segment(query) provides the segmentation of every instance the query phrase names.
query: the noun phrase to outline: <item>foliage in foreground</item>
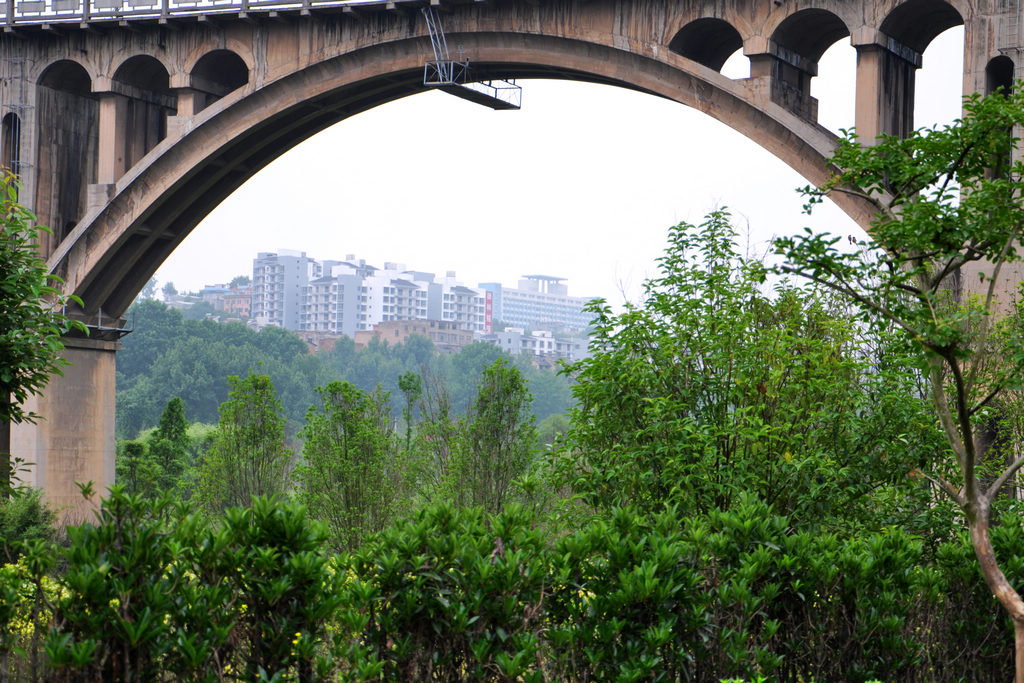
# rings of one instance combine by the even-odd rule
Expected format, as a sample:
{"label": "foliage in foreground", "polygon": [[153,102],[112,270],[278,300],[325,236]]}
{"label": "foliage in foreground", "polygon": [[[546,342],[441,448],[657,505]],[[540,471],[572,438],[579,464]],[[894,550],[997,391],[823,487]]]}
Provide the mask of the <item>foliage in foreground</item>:
{"label": "foliage in foreground", "polygon": [[741,496],[752,493],[801,525],[850,529],[896,523],[927,530],[928,492],[909,477],[924,455],[943,448],[943,440],[901,347],[883,334],[868,336],[849,320],[849,311],[832,297],[783,283],[768,291],[762,263],[741,258],[727,211],[715,211],[699,227],[684,223],[672,228],[659,276],[645,283],[645,301],[618,314],[599,303],[591,357],[575,364],[577,408],[573,412],[566,447],[557,463],[562,482],[597,510],[626,505],[657,512],[670,505],[687,515],[731,508]]}
{"label": "foliage in foreground", "polygon": [[1005,295],[1009,274],[1024,255],[1019,248],[1024,230],[1024,159],[1020,159],[1017,133],[1024,124],[1024,83],[1016,83],[1012,91],[965,98],[963,119],[943,129],[920,131],[902,139],[887,137],[866,148],[853,135],[841,141],[831,161],[838,170],[821,188],[807,188],[809,208],[831,194],[856,197],[875,211],[868,240],[858,252],[837,248],[838,237],[809,234],[778,240],[775,248],[787,260],[784,268],[840,295],[857,306],[861,319],[875,327],[898,328],[918,359],[928,381],[931,409],[941,427],[942,445],[927,452],[921,472],[960,509],[975,546],[978,564],[993,595],[1015,622],[1016,683],[1024,683],[1024,604],[1019,583],[1011,580],[991,541],[995,502],[1011,490],[1019,495],[1018,475],[1022,466],[1020,398],[1024,393],[1024,328]]}
{"label": "foliage in foreground", "polygon": [[[0,660],[7,674],[29,680],[338,680],[715,681],[727,677],[789,681],[824,680],[1006,680],[1013,662],[999,642],[1009,630],[1008,619],[992,620],[992,603],[982,579],[964,563],[973,551],[965,534],[940,544],[933,561],[926,560],[921,542],[895,527],[852,538],[795,530],[789,517],[774,514],[766,504],[747,496],[731,510],[683,518],[671,509],[652,515],[620,507],[555,541],[534,527],[532,516],[515,505],[498,514],[435,504],[375,537],[353,554],[326,554],[323,532],[296,504],[257,498],[251,508],[233,508],[211,524],[166,501],[148,502],[115,489],[94,522],[71,529],[68,549],[34,543],[18,563],[0,568]],[[1016,516],[992,535],[1016,577],[1024,579],[1024,529]],[[50,575],[55,560],[66,565],[62,574]]]}
{"label": "foliage in foreground", "polygon": [[[52,375],[61,373],[68,362],[59,355],[64,348],[60,337],[72,328],[84,330],[82,325],[69,319],[63,312],[64,303],[80,303],[75,297],[65,297],[54,285],[56,280],[39,254],[38,240],[40,232],[48,232],[47,228],[35,225],[35,217],[18,203],[18,182],[16,177],[6,169],[0,169],[0,360],[0,424],[32,422],[38,417],[25,407],[26,400],[43,389]],[[10,462],[6,440],[0,443],[0,495],[8,495],[11,489],[13,469],[18,463]]]}

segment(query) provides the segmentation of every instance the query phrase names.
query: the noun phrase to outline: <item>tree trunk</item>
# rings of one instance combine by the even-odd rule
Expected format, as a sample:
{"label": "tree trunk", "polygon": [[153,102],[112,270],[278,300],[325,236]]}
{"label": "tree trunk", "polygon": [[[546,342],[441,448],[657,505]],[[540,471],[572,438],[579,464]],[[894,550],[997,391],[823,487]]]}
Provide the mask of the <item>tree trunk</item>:
{"label": "tree trunk", "polygon": [[1024,622],[1018,620],[1014,620],[1015,642],[1015,683],[1024,683]]}
{"label": "tree trunk", "polygon": [[[11,444],[11,427],[8,419],[0,418],[0,499],[7,498],[11,492],[11,474],[12,467]],[[0,396],[0,405],[9,406],[10,402],[10,395]],[[0,410],[0,415],[10,415],[10,410]]]}
{"label": "tree trunk", "polygon": [[1009,583],[998,565],[991,542],[989,531],[989,510],[987,504],[982,504],[974,515],[968,514],[970,535],[985,581],[993,595],[1001,604],[1013,621],[1015,638],[1015,683],[1024,683],[1024,601]]}

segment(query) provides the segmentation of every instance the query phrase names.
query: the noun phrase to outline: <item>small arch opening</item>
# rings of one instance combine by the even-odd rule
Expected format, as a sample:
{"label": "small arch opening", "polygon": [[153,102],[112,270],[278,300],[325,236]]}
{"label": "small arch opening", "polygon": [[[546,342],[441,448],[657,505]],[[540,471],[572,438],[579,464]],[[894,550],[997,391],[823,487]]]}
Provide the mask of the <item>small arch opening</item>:
{"label": "small arch opening", "polygon": [[178,101],[169,88],[169,74],[161,62],[153,57],[141,55],[129,58],[116,71],[113,78],[115,91],[126,98],[125,128],[123,139],[126,168],[133,166],[167,135],[167,117],[176,113]]}
{"label": "small arch opening", "polygon": [[16,175],[20,175],[20,144],[21,124],[20,117],[11,111],[4,116],[0,125],[0,168],[6,169]]}
{"label": "small arch opening", "polygon": [[79,64],[70,60],[61,60],[47,67],[40,76],[38,83],[41,86],[79,96],[89,96],[91,91],[91,80],[87,71]]}
{"label": "small arch opening", "polygon": [[923,53],[933,39],[947,30],[964,23],[960,13],[951,5],[941,0],[909,0],[894,8],[883,21],[880,27],[881,32],[919,53]]}
{"label": "small arch opening", "polygon": [[139,55],[127,59],[116,71],[112,79],[123,84],[150,91],[164,91],[168,89],[169,77],[167,70],[159,60],[146,55]]}
{"label": "small arch opening", "polygon": [[214,50],[200,58],[191,72],[191,87],[199,93],[195,105],[195,113],[201,111],[214,102],[231,92],[247,84],[249,80],[249,70],[243,59],[230,50]]}
{"label": "small arch opening", "polygon": [[36,93],[37,154],[34,159],[36,166],[35,212],[40,223],[51,227],[53,234],[42,237],[44,250],[48,241],[59,243],[67,233],[69,225],[74,226],[84,215],[87,204],[88,184],[95,182],[98,155],[99,105],[92,93],[92,78],[82,65],[72,60],[60,60],[46,67],[38,79]]}
{"label": "small arch opening", "polygon": [[1015,66],[1011,58],[1004,55],[1000,55],[990,60],[985,69],[986,77],[986,94],[991,94],[1001,89],[1005,95],[1011,94],[1014,80]]}
{"label": "small arch opening", "polygon": [[850,35],[850,31],[840,18],[827,10],[817,9],[808,9],[794,13],[782,21],[772,34],[772,41],[782,49],[798,56],[802,60],[816,64],[830,47],[838,41]]}
{"label": "small arch opening", "polygon": [[669,43],[669,50],[719,72],[730,58],[742,49],[742,37],[732,25],[722,19],[714,18],[702,18],[689,23],[678,32]]}
{"label": "small arch opening", "polygon": [[[843,73],[855,67],[856,57],[848,42],[839,43],[851,35],[845,23],[833,13],[819,9],[805,9],[786,17],[776,28],[772,35],[772,40],[776,46],[775,54],[770,57],[772,82],[772,96],[774,100],[810,121],[821,122],[834,130],[849,125],[853,104],[840,96],[841,102],[833,102],[831,95],[820,109],[814,80],[823,64],[826,68],[824,72],[827,80],[843,77]],[[830,59],[822,60],[828,51]],[[833,70],[841,75],[834,75]]]}

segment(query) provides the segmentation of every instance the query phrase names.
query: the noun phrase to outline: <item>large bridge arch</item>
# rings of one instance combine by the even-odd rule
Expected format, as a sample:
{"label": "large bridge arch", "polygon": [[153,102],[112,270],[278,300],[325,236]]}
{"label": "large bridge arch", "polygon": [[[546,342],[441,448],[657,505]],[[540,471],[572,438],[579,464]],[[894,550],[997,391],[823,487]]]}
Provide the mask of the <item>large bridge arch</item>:
{"label": "large bridge arch", "polygon": [[[112,200],[87,214],[50,258],[50,266],[85,303],[86,315],[119,316],[164,260],[204,216],[257,171],[295,145],[330,125],[387,101],[422,91],[422,61],[429,46],[423,38],[413,38],[346,53],[295,72],[258,89],[246,88],[226,96],[195,117],[190,128],[175,139],[165,139],[118,181]],[[836,142],[833,133],[771,102],[752,103],[749,83],[728,79],[709,68],[672,53],[653,58],[597,44],[585,45],[558,37],[517,34],[487,33],[450,36],[477,57],[475,67],[494,77],[561,77],[627,87],[680,102],[722,121],[782,159],[812,183],[825,179],[827,156]],[[863,224],[869,219],[864,207],[850,201],[843,207]]]}

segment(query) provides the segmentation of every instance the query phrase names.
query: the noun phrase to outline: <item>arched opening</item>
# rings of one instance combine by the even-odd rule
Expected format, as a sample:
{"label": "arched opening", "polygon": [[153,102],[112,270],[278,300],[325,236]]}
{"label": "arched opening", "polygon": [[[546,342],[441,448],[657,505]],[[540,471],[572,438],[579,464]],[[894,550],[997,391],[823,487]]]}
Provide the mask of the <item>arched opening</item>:
{"label": "arched opening", "polygon": [[10,112],[4,116],[0,125],[0,168],[8,170],[16,175],[20,175],[20,138],[21,122],[17,114]]}
{"label": "arched opening", "polygon": [[68,232],[68,226],[74,226],[83,216],[87,206],[88,185],[95,181],[98,140],[99,103],[91,95],[91,80],[86,70],[78,63],[63,59],[45,69],[38,80],[36,112],[39,133],[38,144],[35,211],[40,223],[50,227],[54,235],[42,237],[59,243]]}
{"label": "arched opening", "polygon": [[857,53],[848,39],[841,39],[829,47],[822,55],[818,62],[818,73],[811,83],[811,92],[817,103],[818,123],[838,135],[841,131],[853,128],[855,124],[856,98],[856,90],[852,85],[856,80]]}
{"label": "arched opening", "polygon": [[818,102],[812,95],[812,79],[818,75],[818,66],[823,54],[836,42],[850,35],[848,28],[840,18],[828,11],[819,9],[808,9],[794,13],[782,21],[772,34],[772,40],[777,47],[775,54],[761,57],[760,73],[770,72],[771,77],[772,97],[775,101],[811,121],[818,121]]}
{"label": "arched opening", "polygon": [[1015,67],[1013,61],[1009,56],[1001,55],[990,60],[986,67],[986,94],[991,94],[1002,88],[1003,93],[1007,95],[1011,93],[1014,80],[1014,75]]}
{"label": "arched opening", "polygon": [[964,47],[964,26],[955,26],[944,31],[931,40],[922,54],[922,64],[915,74],[914,105],[914,124],[916,128],[938,126],[949,124],[962,115]]}
{"label": "arched opening", "polygon": [[731,55],[742,49],[742,36],[731,24],[721,19],[713,18],[701,18],[689,23],[680,30],[668,44],[671,51],[720,72]]}
{"label": "arched opening", "polygon": [[[916,72],[924,63],[924,55],[931,42],[949,29],[963,24],[963,19],[955,8],[942,0],[909,0],[894,8],[881,23],[880,30],[889,42],[885,53],[881,76],[885,81],[887,111],[882,111],[883,121],[881,131],[897,135],[906,135],[920,125],[915,112],[922,99],[918,95],[918,88],[926,85],[923,79],[920,83]],[[958,114],[959,110],[959,99],[949,103]],[[962,83],[962,68],[957,70],[957,81]],[[954,118],[941,115],[940,119]],[[958,52],[962,55],[962,47]]]}
{"label": "arched opening", "polygon": [[953,6],[941,0],[909,0],[894,8],[883,21],[880,27],[881,32],[920,54],[924,52],[933,39],[948,29],[963,24],[963,18]]}
{"label": "arched opening", "polygon": [[130,168],[166,136],[167,128],[167,116],[176,113],[177,101],[170,89],[168,72],[158,60],[149,56],[135,56],[127,60],[118,68],[113,77],[115,94],[124,97],[123,154],[125,169]]}
{"label": "arched opening", "polygon": [[[1000,55],[990,60],[986,67],[986,88],[985,92],[987,95],[999,92],[1008,97],[1012,92],[1013,88],[1015,67],[1012,59],[1005,55]],[[1012,152],[1006,154],[1003,160],[1005,169],[1010,169],[1012,161]],[[989,173],[993,176],[997,171],[993,169]]]}
{"label": "arched opening", "polygon": [[193,112],[197,113],[227,94],[247,84],[249,79],[248,67],[238,55],[228,50],[217,50],[206,54],[200,58],[191,72],[190,86],[197,93]]}

